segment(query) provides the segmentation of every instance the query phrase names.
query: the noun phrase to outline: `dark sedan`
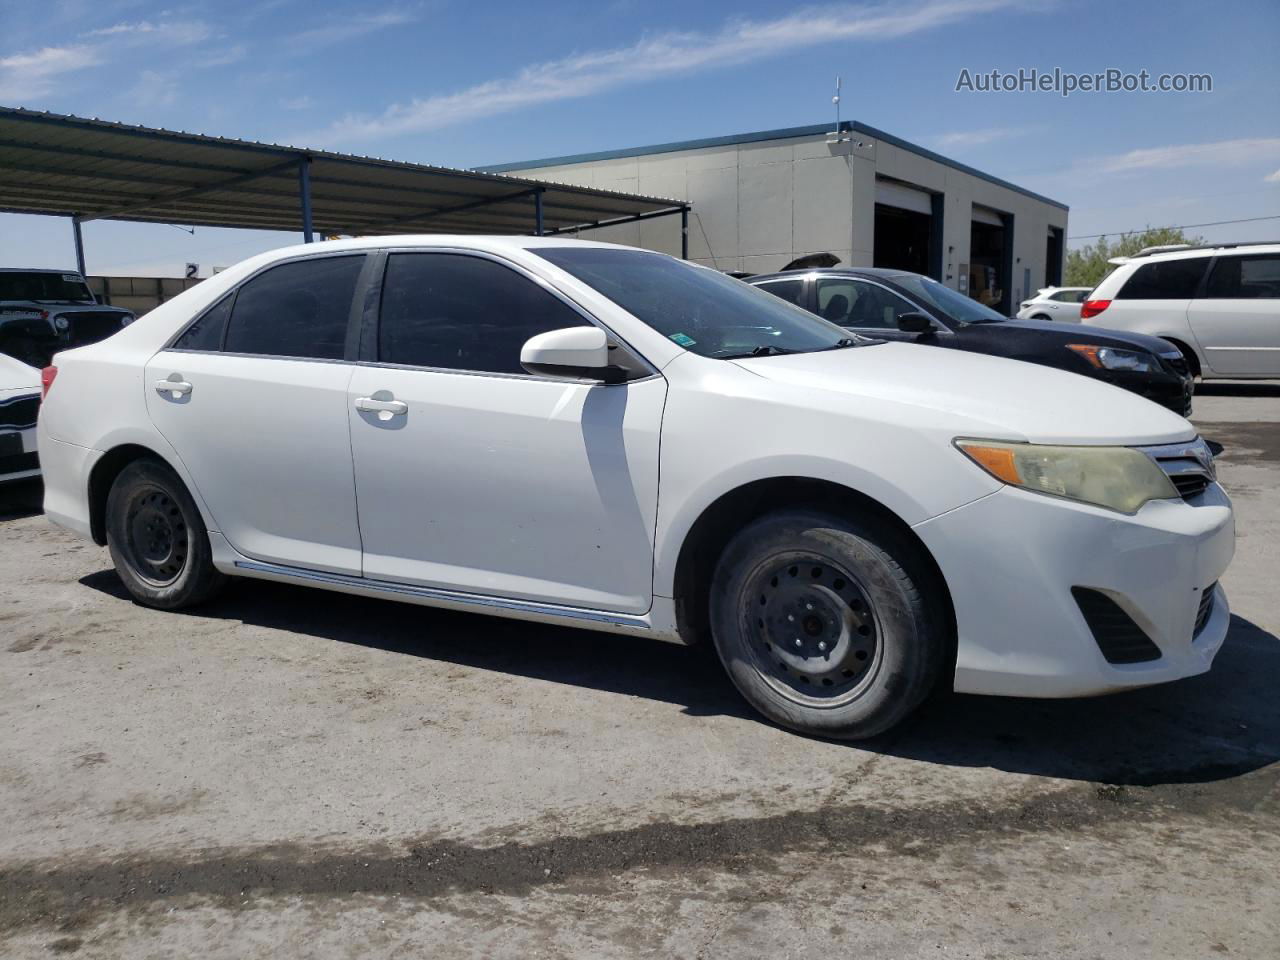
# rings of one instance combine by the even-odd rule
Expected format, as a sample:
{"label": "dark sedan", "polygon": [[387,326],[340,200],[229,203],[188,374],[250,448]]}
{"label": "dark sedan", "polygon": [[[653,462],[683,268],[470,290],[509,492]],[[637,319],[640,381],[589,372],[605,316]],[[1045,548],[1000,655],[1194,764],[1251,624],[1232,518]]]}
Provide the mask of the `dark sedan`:
{"label": "dark sedan", "polygon": [[827,268],[754,276],[746,281],[863,336],[908,341],[1017,359],[1083,374],[1135,392],[1187,417],[1191,414],[1192,382],[1184,357],[1175,346],[1160,338],[1077,324],[1028,321],[1007,318],[930,278],[898,270],[874,268]]}

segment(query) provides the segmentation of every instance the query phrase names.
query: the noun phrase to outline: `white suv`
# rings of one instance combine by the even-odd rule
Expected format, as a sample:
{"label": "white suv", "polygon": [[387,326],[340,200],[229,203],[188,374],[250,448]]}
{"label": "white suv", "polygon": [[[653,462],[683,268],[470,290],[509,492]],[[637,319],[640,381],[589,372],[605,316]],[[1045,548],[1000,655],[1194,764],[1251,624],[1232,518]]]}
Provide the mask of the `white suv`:
{"label": "white suv", "polygon": [[1084,287],[1049,287],[1038,290],[1034,297],[1022,302],[1016,315],[1018,319],[1029,320],[1079,322],[1082,304],[1092,288]]}
{"label": "white suv", "polygon": [[1280,243],[1151,248],[1134,257],[1114,259],[1117,268],[1100,282],[1083,305],[1081,319],[1084,323],[1163,337],[1177,345],[1186,358],[1192,374],[1208,379],[1280,377]]}
{"label": "white suv", "polygon": [[848,739],[879,733],[907,715],[939,680],[963,692],[1028,696],[1081,696],[1172,680],[1207,671],[1227,632],[1229,609],[1218,581],[1234,551],[1233,513],[1204,442],[1185,419],[1125,390],[1055,369],[971,353],[865,339],[740,281],[654,252],[565,240],[431,236],[350,240],[293,247],[250,259],[183,293],[106,341],[57,355],[38,425],[49,518],[108,547],[123,583],[142,604],[171,609],[205,600],[232,575],[679,642],[711,638],[736,686],[765,715],[793,729]]}

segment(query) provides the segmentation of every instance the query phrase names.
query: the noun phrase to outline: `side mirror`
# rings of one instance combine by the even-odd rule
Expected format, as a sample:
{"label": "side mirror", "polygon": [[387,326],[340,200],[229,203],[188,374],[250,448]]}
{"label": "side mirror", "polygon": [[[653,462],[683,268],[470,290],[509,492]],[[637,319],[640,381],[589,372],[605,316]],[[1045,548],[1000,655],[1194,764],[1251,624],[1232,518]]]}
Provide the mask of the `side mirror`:
{"label": "side mirror", "polygon": [[923,313],[914,311],[900,314],[897,318],[898,329],[904,332],[919,334],[927,333],[933,331],[933,321],[929,316]]}
{"label": "side mirror", "polygon": [[553,330],[531,337],[522,347],[520,358],[521,366],[531,374],[572,379],[589,379],[607,382],[616,382],[622,378],[623,372],[609,363],[607,337],[603,330],[593,326],[585,326]]}

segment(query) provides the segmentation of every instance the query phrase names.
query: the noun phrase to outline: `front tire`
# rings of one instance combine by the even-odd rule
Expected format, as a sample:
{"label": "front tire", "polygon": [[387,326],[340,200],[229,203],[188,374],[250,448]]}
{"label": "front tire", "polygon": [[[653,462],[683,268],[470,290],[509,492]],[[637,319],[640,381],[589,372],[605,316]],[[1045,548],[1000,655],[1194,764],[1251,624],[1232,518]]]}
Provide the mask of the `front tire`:
{"label": "front tire", "polygon": [[207,530],[188,490],[173,470],[156,460],[144,459],[129,464],[117,476],[107,496],[105,521],[108,547],[117,572],[128,591],[139,603],[161,609],[175,609],[195,605],[211,597],[228,579],[214,567]]}
{"label": "front tire", "polygon": [[875,520],[848,520],[816,512],[788,511],[767,515],[741,530],[725,548],[714,573],[710,603],[712,633],[717,652],[736,687],[755,708],[778,724],[798,732],[839,739],[860,739],[878,735],[903,720],[932,690],[944,664],[948,642],[939,598],[925,596],[929,587],[917,547],[889,525]]}

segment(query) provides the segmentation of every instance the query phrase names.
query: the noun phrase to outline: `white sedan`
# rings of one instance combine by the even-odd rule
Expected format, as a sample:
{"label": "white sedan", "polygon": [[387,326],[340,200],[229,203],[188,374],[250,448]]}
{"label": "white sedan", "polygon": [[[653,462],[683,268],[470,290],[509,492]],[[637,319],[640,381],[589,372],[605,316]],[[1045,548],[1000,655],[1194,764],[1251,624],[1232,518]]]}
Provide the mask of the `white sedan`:
{"label": "white sedan", "polygon": [[654,252],[547,238],[422,237],[345,240],[283,249],[245,261],[171,300],[108,340],[58,355],[39,424],[49,518],[108,547],[123,583],[140,602],[168,610],[202,602],[234,575],[685,643],[711,639],[738,690],[766,716],[798,731],[845,738],[872,736],[899,722],[939,683],[970,693],[1052,697],[1098,694],[1206,672],[1225,636],[1230,612],[1218,581],[1234,551],[1233,513],[1206,446],[1186,420],[1130,393],[1083,377],[1005,359],[863,339],[740,281]]}
{"label": "white sedan", "polygon": [[1058,321],[1080,323],[1082,306],[1091,289],[1087,287],[1051,287],[1041,289],[1031,298],[1021,302],[1017,318],[1025,320]]}
{"label": "white sedan", "polygon": [[36,426],[41,390],[41,371],[0,352],[0,484],[37,476],[40,472],[36,448],[37,438]]}

